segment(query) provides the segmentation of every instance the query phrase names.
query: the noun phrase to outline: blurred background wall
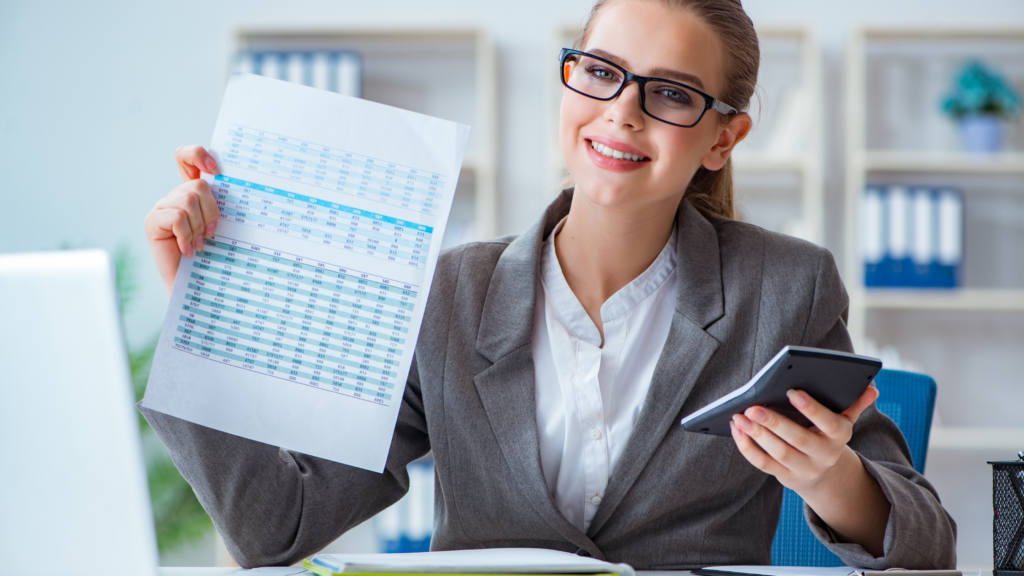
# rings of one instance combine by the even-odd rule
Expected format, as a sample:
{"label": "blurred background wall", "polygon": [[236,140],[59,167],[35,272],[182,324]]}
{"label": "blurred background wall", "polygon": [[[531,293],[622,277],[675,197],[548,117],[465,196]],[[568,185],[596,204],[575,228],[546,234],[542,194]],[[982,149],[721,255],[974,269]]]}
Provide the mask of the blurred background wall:
{"label": "blurred background wall", "polygon": [[[496,233],[519,233],[531,224],[558,188],[557,174],[551,170],[550,127],[551,91],[561,30],[580,25],[591,4],[590,0],[520,0],[512,3],[469,0],[288,1],[194,1],[169,2],[0,0],[0,196],[0,253],[74,247],[128,248],[137,257],[138,297],[125,322],[131,343],[148,342],[158,331],[168,302],[150,260],[141,223],[146,212],[180,181],[172,158],[176,146],[209,143],[227,72],[232,68],[232,31],[245,26],[317,27],[478,27],[489,33],[496,53]],[[1024,3],[1019,0],[944,0],[825,2],[818,0],[746,0],[745,7],[758,27],[804,27],[811,32],[821,59],[821,153],[823,204],[820,241],[832,250],[847,272],[845,235],[850,225],[843,195],[848,176],[846,54],[851,33],[861,26],[956,27],[1024,27]],[[972,519],[961,527],[962,561],[968,566],[991,565],[985,459],[1013,455],[1004,445],[931,453],[930,474],[956,514]],[[993,352],[977,351],[971,361],[979,365],[998,364],[998,393],[1022,398],[1022,313],[996,310],[985,316],[956,319],[875,318],[877,334],[895,334],[909,326],[921,326],[946,346],[959,346],[977,339],[972,334],[997,326]],[[916,349],[918,361],[939,380],[940,408],[944,392],[941,370],[926,362],[936,347]],[[990,425],[1016,429],[1024,426],[1018,407]],[[965,385],[944,397],[970,396],[972,387]],[[1012,195],[1022,192],[1019,178],[1006,184]],[[966,337],[957,327],[974,325]]]}

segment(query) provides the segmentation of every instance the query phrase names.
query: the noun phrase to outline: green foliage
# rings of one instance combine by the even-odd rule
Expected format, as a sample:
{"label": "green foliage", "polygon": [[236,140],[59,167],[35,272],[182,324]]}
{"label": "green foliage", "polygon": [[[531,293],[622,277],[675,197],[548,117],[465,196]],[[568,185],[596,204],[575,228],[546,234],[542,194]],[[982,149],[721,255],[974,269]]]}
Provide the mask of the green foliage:
{"label": "green foliage", "polygon": [[944,99],[943,108],[946,113],[958,120],[966,116],[979,115],[990,115],[1010,119],[1020,113],[1020,96],[998,74],[984,66],[981,62],[974,61],[968,64],[960,71],[950,94]]}
{"label": "green foliage", "polygon": [[[148,483],[154,514],[159,550],[165,552],[202,537],[213,528],[212,521],[200,504],[191,487],[181,475],[160,443],[146,420],[140,414],[139,421],[146,458]],[[116,281],[122,318],[137,294],[136,261],[128,246],[123,244],[115,252]],[[141,400],[144,394],[158,340],[157,335],[141,348],[129,349],[128,353],[136,400]]]}

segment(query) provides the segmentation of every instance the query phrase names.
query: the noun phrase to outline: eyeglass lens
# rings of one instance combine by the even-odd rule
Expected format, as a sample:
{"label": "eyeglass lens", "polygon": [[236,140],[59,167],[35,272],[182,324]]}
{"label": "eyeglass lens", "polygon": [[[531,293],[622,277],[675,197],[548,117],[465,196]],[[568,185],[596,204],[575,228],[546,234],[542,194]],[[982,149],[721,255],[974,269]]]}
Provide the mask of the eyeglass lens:
{"label": "eyeglass lens", "polygon": [[[705,98],[700,94],[677,84],[653,80],[646,82],[644,100],[646,112],[653,117],[675,124],[686,125],[695,124],[700,118],[705,108]],[[583,55],[573,55],[566,58],[562,73],[566,75],[565,82],[570,88],[588,96],[600,99],[606,99],[612,97],[623,83],[624,77],[620,70],[600,60]]]}

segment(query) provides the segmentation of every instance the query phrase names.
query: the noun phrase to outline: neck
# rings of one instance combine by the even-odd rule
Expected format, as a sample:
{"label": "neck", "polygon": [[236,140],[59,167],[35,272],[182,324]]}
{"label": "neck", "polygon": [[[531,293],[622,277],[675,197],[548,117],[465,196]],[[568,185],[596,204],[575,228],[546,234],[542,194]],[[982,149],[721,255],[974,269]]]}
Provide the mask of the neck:
{"label": "neck", "polygon": [[605,301],[644,272],[655,260],[670,237],[681,195],[638,206],[610,207],[590,203],[582,192],[578,190],[574,193],[569,214],[562,229],[555,239],[555,248],[560,266],[568,284],[604,337],[600,309]]}

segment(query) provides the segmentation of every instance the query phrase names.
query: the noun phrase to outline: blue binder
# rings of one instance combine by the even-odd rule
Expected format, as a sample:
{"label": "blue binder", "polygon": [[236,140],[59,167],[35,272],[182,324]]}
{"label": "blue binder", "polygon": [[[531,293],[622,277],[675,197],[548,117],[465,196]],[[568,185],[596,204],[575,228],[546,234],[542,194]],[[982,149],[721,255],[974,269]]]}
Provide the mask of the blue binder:
{"label": "blue binder", "polygon": [[864,193],[862,240],[865,271],[864,283],[868,287],[954,288],[959,286],[963,261],[963,196],[959,190],[897,185],[868,187]]}

